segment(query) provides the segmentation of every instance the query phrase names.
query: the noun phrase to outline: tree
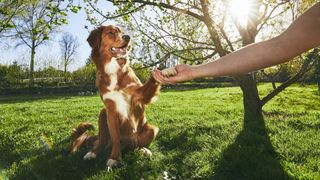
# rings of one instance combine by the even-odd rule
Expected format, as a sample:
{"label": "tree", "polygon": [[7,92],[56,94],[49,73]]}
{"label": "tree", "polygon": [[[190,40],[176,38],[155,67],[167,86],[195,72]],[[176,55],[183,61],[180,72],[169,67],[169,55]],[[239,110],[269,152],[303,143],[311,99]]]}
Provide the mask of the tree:
{"label": "tree", "polygon": [[[113,13],[104,13],[94,4],[96,1],[87,1],[87,6],[102,16],[107,20],[114,19],[119,19],[126,24],[128,28],[137,32],[135,37],[141,42],[135,44],[135,49],[139,51],[145,61],[153,62],[150,65],[155,65],[167,60],[172,55],[180,58],[184,63],[197,64],[212,57],[223,56],[241,47],[254,43],[258,34],[266,31],[266,29],[283,27],[283,23],[287,26],[290,22],[283,21],[283,15],[289,16],[288,11],[293,11],[292,16],[296,16],[300,12],[294,9],[300,10],[297,2],[285,1],[273,1],[251,0],[249,9],[250,15],[247,16],[244,22],[240,22],[230,11],[230,1],[216,1],[214,2],[206,0],[193,1],[189,0],[185,1],[147,1],[143,0],[119,1],[107,0],[119,8]],[[277,88],[266,97],[260,98],[255,80],[252,73],[249,74],[235,77],[243,93],[244,112],[245,118],[249,118],[254,119],[262,117],[262,107],[271,99],[289,85],[293,83],[292,79]],[[304,74],[298,73],[296,78],[300,78]],[[307,67],[311,61],[306,61]],[[239,35],[234,35],[236,30]],[[151,19],[149,14],[153,14]],[[95,18],[92,22],[96,22]]]}
{"label": "tree", "polygon": [[66,12],[67,8],[61,8],[61,1],[47,1],[49,0],[41,1],[34,0],[24,7],[26,14],[23,16],[17,18],[12,21],[16,36],[20,41],[17,46],[21,45],[25,45],[30,48],[30,68],[29,70],[30,86],[32,86],[34,81],[34,65],[35,55],[37,47],[43,44],[49,40],[49,36],[53,34],[57,27],[67,23],[66,16],[67,16]]}
{"label": "tree", "polygon": [[59,40],[62,56],[64,71],[65,74],[67,71],[67,67],[73,62],[76,55],[77,55],[77,51],[80,45],[77,39],[77,37],[72,35],[68,33],[65,33],[62,37],[60,41]]}
{"label": "tree", "polygon": [[27,2],[20,0],[8,0],[6,1],[0,1],[0,38],[5,36],[4,33],[5,32],[10,29],[14,28],[14,26],[12,22],[15,18],[24,14],[24,5],[28,4],[27,3]]}
{"label": "tree", "polygon": [[320,94],[320,59],[317,60],[316,71],[316,78],[318,86],[318,91]]}
{"label": "tree", "polygon": [[315,62],[315,79],[317,83],[318,87],[318,91],[320,94],[320,49],[318,48],[316,48],[312,53],[309,57],[312,58],[314,58]]}

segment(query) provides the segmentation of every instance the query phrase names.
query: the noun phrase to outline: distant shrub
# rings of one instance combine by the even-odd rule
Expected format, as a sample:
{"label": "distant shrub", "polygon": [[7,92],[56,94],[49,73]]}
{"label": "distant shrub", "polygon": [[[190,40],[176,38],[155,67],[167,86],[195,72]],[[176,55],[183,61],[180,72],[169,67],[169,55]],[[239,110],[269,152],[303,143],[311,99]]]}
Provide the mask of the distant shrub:
{"label": "distant shrub", "polygon": [[21,84],[22,79],[26,78],[28,74],[26,70],[21,67],[21,66],[16,63],[18,62],[14,62],[13,64],[8,66],[6,65],[0,65],[0,86],[3,87],[13,87],[18,85]]}
{"label": "distant shrub", "polygon": [[9,69],[8,66],[0,65],[0,86],[3,87],[8,87],[10,83],[8,82],[6,77],[8,73]]}
{"label": "distant shrub", "polygon": [[139,63],[135,63],[132,65],[132,69],[133,68],[135,73],[142,83],[146,82],[150,77],[150,68],[147,68],[142,65],[144,64]]}
{"label": "distant shrub", "polygon": [[95,83],[96,75],[96,69],[94,64],[92,63],[88,63],[87,65],[77,70],[72,73],[72,80],[77,84],[93,84]]}

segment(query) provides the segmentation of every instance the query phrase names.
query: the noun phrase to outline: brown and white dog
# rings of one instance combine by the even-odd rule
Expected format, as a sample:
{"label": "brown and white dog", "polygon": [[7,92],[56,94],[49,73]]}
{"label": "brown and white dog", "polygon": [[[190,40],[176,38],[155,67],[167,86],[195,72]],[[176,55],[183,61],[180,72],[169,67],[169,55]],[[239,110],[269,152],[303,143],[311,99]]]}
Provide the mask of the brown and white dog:
{"label": "brown and white dog", "polygon": [[93,127],[91,123],[81,123],[77,128],[73,130],[72,137],[72,143],[71,152],[74,153],[84,144],[93,145],[93,147],[84,157],[85,160],[94,159],[102,150],[111,145],[112,149],[111,154],[107,161],[107,167],[110,168],[117,165],[122,149],[131,149],[138,148],[148,154],[152,154],[147,148],[158,133],[158,128],[152,125],[148,124],[145,114],[145,106],[154,100],[159,92],[160,86],[153,77],[143,85],[129,66],[128,55],[131,47],[130,36],[124,34],[122,30],[114,26],[111,25],[107,26],[101,26],[92,31],[87,40],[92,49],[91,55],[92,59],[96,66],[97,71],[96,78],[96,85],[99,91],[100,96],[105,106],[101,111],[99,117],[99,134],[96,136],[90,136],[85,131]]}

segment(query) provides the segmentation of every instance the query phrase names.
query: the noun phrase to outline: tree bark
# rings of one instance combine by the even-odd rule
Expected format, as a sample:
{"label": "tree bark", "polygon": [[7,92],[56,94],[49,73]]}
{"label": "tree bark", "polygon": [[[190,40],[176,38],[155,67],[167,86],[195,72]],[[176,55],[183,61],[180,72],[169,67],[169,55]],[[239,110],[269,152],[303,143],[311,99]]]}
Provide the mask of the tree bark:
{"label": "tree bark", "polygon": [[318,86],[318,91],[320,94],[320,59],[317,59],[316,72],[316,78]]}
{"label": "tree bark", "polygon": [[240,76],[236,77],[236,78],[243,93],[244,116],[244,119],[247,120],[257,119],[262,118],[262,110],[261,101],[259,97],[258,91],[256,83],[253,78],[251,74],[247,74],[247,75]]}
{"label": "tree bark", "polygon": [[318,91],[320,94],[320,75],[318,75]]}
{"label": "tree bark", "polygon": [[[253,73],[249,73],[249,74],[236,77],[236,78],[243,93],[244,113],[244,121],[246,122],[252,120],[259,120],[263,118],[262,113],[262,108],[257,86],[256,81],[254,75],[254,71]],[[255,40],[256,32],[253,30],[257,28],[247,28],[252,30],[251,31],[243,32],[240,31],[241,33],[246,35],[242,36],[243,47],[250,44],[255,42]],[[247,30],[242,30],[245,31]]]}
{"label": "tree bark", "polygon": [[64,81],[67,82],[67,65],[68,67],[67,59],[65,59],[64,62]]}
{"label": "tree bark", "polygon": [[35,51],[35,47],[33,42],[31,49],[31,57],[30,64],[29,79],[30,79],[29,84],[30,87],[34,86],[34,65]]}
{"label": "tree bark", "polygon": [[64,63],[64,74],[66,74],[67,70],[67,60],[65,58]]}

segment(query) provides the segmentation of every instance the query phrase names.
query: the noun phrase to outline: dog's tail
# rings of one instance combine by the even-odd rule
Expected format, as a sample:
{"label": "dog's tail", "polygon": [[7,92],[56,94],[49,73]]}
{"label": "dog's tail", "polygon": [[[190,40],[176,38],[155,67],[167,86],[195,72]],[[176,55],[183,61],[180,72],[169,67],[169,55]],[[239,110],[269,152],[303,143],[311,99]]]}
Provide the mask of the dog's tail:
{"label": "dog's tail", "polygon": [[92,145],[97,140],[97,136],[88,135],[87,130],[93,130],[94,128],[94,127],[91,123],[85,122],[83,122],[79,124],[78,127],[73,129],[72,131],[71,138],[72,142],[71,147],[71,153],[73,154],[83,145]]}

